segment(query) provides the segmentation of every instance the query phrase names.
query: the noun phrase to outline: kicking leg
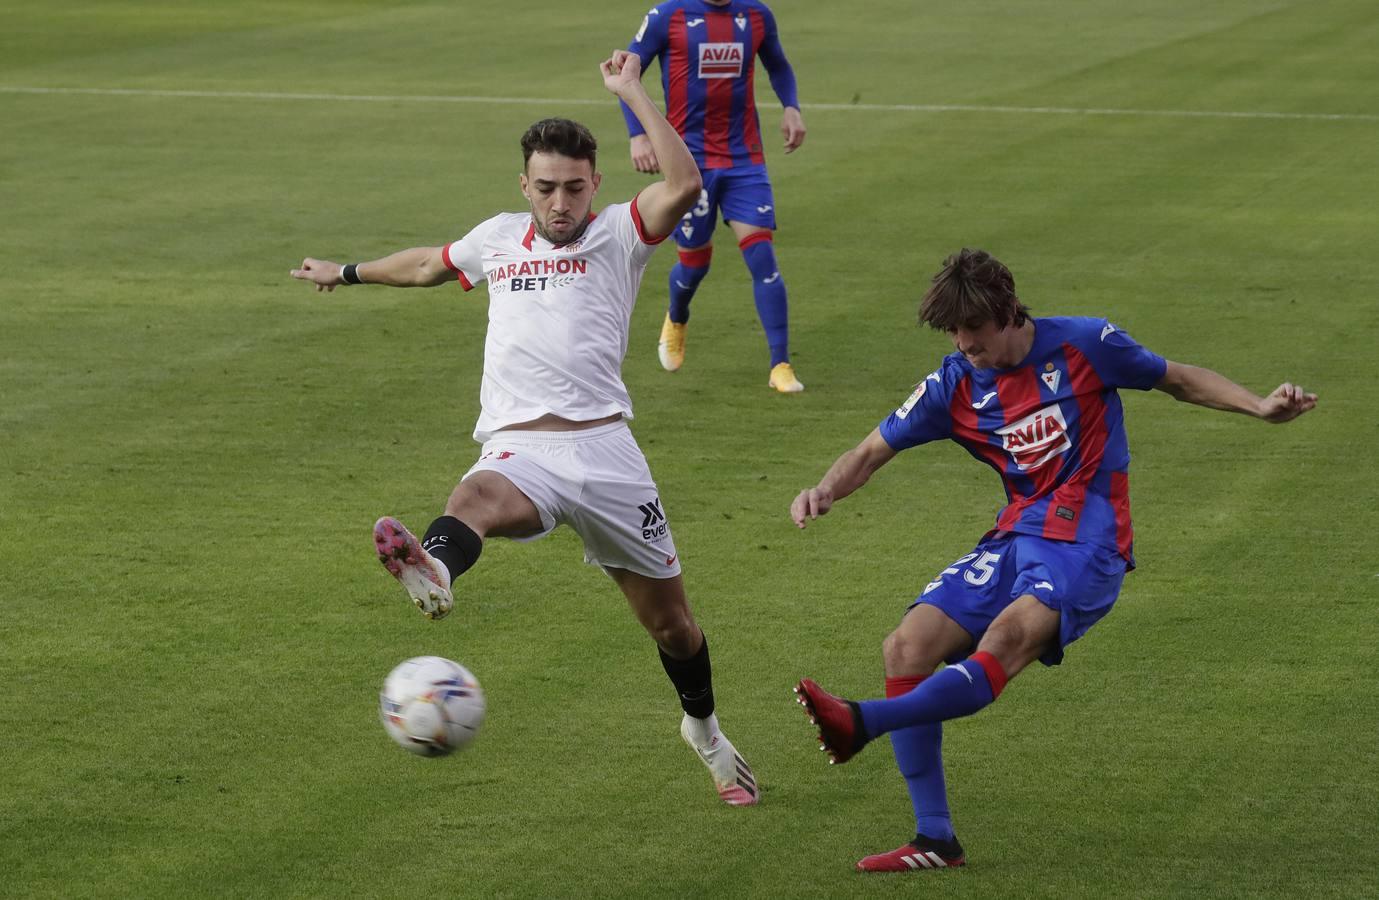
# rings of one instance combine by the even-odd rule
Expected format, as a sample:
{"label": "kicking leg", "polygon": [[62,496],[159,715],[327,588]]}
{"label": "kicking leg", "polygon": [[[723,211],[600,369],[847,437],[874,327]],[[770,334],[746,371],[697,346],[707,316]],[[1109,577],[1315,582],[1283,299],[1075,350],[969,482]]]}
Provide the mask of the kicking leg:
{"label": "kicking leg", "polygon": [[607,568],[609,574],[622,590],[638,620],[657,644],[663,667],[675,687],[685,714],[681,724],[681,735],[710,770],[720,797],[732,806],[755,805],[760,797],[752,770],[719,728],[715,713],[711,671],[707,641],[690,611],[680,575],[665,579],[655,579],[623,569]]}
{"label": "kicking leg", "polygon": [[421,542],[399,521],[391,517],[380,518],[374,528],[375,548],[383,565],[398,579],[416,606],[429,619],[441,619],[453,609],[452,582],[478,561],[484,536],[520,537],[538,533],[542,530],[541,517],[534,504],[506,477],[491,471],[478,471],[461,481],[450,495],[444,515],[433,521]]}
{"label": "kicking leg", "polygon": [[802,680],[796,690],[815,723],[820,726],[822,742],[833,763],[842,763],[856,754],[870,739],[897,729],[971,715],[993,702],[1004,688],[1006,682],[1046,650],[1058,638],[1059,614],[1031,595],[1021,595],[994,619],[975,652],[963,662],[947,667],[902,697],[856,703],[832,696],[809,679]]}

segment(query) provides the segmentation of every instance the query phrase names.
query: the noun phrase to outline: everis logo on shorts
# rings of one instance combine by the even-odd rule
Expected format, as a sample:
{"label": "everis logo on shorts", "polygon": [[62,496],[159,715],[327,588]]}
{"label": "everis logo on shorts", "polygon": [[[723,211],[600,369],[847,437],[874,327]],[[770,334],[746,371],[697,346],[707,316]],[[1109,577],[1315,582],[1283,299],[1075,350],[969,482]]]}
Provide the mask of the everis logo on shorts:
{"label": "everis logo on shorts", "polygon": [[1067,434],[1067,424],[1059,404],[1052,404],[1016,422],[997,429],[996,434],[1001,436],[1004,449],[1011,455],[1020,471],[1030,471],[1038,468],[1071,447]]}
{"label": "everis logo on shorts", "polygon": [[641,526],[643,539],[648,542],[652,542],[664,538],[667,534],[666,516],[660,507],[660,501],[658,497],[648,503],[638,505],[638,509],[643,515]]}
{"label": "everis logo on shorts", "polygon": [[698,45],[699,51],[699,77],[706,79],[738,78],[742,73],[744,57],[744,44],[740,42],[727,42],[723,43],[703,42]]}

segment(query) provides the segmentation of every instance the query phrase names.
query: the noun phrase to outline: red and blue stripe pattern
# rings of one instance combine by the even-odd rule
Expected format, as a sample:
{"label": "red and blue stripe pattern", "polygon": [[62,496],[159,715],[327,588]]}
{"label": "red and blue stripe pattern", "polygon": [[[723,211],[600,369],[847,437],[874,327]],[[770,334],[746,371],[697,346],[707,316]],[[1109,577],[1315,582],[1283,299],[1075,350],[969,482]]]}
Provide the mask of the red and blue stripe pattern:
{"label": "red and blue stripe pattern", "polygon": [[1035,343],[1022,365],[1006,370],[975,369],[959,352],[946,357],[939,370],[924,380],[909,401],[881,424],[882,435],[896,451],[941,438],[950,438],[1000,474],[1008,503],[997,515],[995,530],[1038,535],[1055,540],[1089,542],[1115,548],[1133,567],[1133,543],[1128,484],[1129,453],[1119,388],[1150,389],[1162,379],[1166,364],[1162,358],[1147,350],[1105,320],[1069,317],[1036,319]]}
{"label": "red and blue stripe pattern", "polygon": [[[645,69],[653,59],[660,58],[667,119],[683,139],[703,170],[765,164],[754,90],[755,61],[759,56],[768,70],[773,88],[784,106],[798,106],[794,76],[778,40],[773,13],[759,0],[734,0],[725,6],[711,6],[699,0],[671,0],[652,9],[628,50],[638,54]],[[644,130],[624,103],[623,110],[631,135],[641,134]]]}

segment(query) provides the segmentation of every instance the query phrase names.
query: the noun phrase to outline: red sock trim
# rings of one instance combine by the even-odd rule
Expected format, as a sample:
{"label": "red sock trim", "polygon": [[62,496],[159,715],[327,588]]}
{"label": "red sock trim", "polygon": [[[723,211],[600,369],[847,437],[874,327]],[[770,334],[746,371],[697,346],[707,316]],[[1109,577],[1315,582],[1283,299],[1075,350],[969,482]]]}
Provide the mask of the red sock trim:
{"label": "red sock trim", "polygon": [[683,249],[678,250],[679,259],[682,265],[691,268],[704,268],[709,266],[713,247],[709,246],[687,251]]}
{"label": "red sock trim", "polygon": [[926,678],[926,675],[914,675],[910,676],[894,676],[885,678],[885,696],[889,699],[907,694]]}
{"label": "red sock trim", "polygon": [[741,251],[745,251],[755,244],[765,241],[768,242],[773,241],[773,232],[767,230],[763,230],[751,234],[739,242],[738,246]]}
{"label": "red sock trim", "polygon": [[970,659],[981,665],[986,674],[993,693],[993,701],[1001,694],[1008,681],[1008,677],[1000,662],[992,655],[984,651],[979,651],[971,655]]}

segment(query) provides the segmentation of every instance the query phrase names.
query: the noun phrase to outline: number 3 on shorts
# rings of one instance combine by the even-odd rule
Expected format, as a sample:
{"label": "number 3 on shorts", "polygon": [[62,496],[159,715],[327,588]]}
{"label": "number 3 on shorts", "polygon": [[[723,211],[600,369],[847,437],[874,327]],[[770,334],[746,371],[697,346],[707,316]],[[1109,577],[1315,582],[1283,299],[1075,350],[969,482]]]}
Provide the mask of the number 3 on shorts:
{"label": "number 3 on shorts", "polygon": [[709,198],[707,190],[701,189],[700,198],[696,206],[693,208],[691,213],[687,213],[685,218],[690,218],[692,216],[701,218],[707,215],[709,211]]}

